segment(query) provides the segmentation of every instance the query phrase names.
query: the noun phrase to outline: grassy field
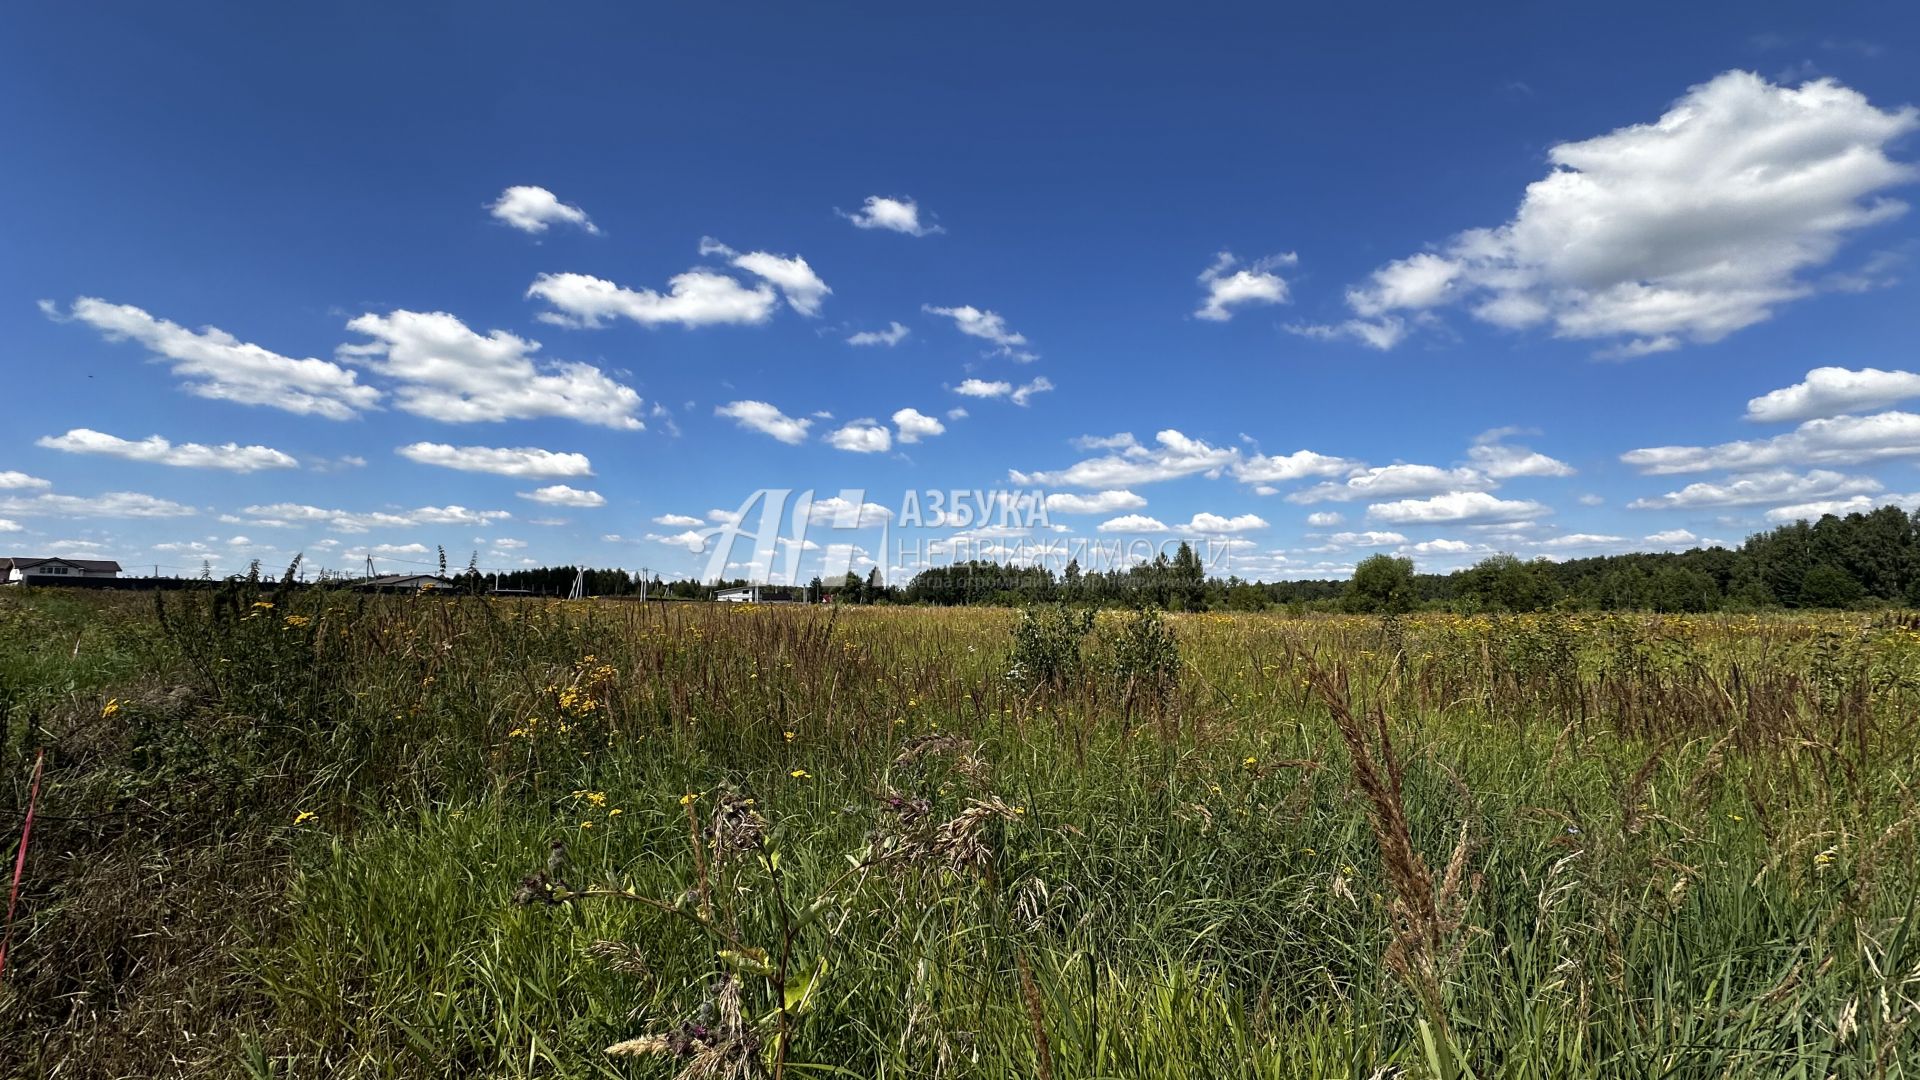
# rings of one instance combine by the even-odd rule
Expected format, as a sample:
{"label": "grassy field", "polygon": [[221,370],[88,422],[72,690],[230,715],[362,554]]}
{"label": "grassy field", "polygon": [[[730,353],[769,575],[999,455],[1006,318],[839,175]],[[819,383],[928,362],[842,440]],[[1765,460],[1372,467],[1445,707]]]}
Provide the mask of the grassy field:
{"label": "grassy field", "polygon": [[1,819],[10,869],[36,750],[47,753],[44,787],[0,1002],[0,1074],[23,1076],[1268,1077],[1920,1077],[1920,942],[1913,941],[1920,638],[1906,616],[1167,617],[973,609],[860,609],[378,598],[270,589],[148,597],[11,590],[0,596]]}

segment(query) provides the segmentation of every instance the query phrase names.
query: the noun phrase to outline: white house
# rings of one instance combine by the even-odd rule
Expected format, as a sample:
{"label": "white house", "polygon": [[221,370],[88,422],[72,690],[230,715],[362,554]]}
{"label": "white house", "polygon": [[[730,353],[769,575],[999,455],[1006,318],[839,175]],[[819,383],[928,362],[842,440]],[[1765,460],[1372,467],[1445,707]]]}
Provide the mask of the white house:
{"label": "white house", "polygon": [[55,558],[0,558],[0,584],[57,584],[84,579],[116,578],[122,568],[117,562],[106,560]]}
{"label": "white house", "polygon": [[740,587],[719,590],[715,595],[715,599],[721,602],[756,603],[760,601],[760,585],[749,585]]}

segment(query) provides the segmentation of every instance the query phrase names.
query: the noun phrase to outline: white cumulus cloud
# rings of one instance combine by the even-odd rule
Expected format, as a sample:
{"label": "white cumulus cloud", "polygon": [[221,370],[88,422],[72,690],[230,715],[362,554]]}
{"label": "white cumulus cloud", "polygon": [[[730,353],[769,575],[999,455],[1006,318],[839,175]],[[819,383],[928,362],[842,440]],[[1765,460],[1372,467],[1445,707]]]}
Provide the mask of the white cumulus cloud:
{"label": "white cumulus cloud", "polygon": [[395,453],[418,463],[460,470],[523,478],[580,477],[592,475],[591,463],[587,455],[570,452],[556,452],[534,447],[498,448],[479,446],[458,446],[429,442],[419,442],[397,448]]}
{"label": "white cumulus cloud", "polygon": [[1678,547],[1690,547],[1700,543],[1700,537],[1687,529],[1673,529],[1648,534],[1643,538],[1646,543],[1665,548]]}
{"label": "white cumulus cloud", "polygon": [[364,314],[349,321],[348,329],[374,340],[341,346],[338,353],[402,384],[394,392],[395,405],[403,411],[445,422],[489,422],[513,419],[560,418],[620,429],[639,429],[644,426],[636,416],[643,404],[640,395],[590,364],[565,361],[535,361],[540,344],[499,329],[482,336],[449,313],[396,310],[386,315]]}
{"label": "white cumulus cloud", "polygon": [[1537,501],[1501,499],[1482,491],[1457,491],[1420,499],[1406,499],[1368,505],[1367,516],[1372,520],[1389,524],[1411,525],[1475,521],[1482,522],[1513,522],[1539,517],[1551,512],[1549,508]]}
{"label": "white cumulus cloud", "polygon": [[1747,470],[1796,465],[1846,465],[1920,455],[1920,415],[1897,410],[1862,416],[1844,415],[1807,421],[1791,432],[1764,440],[1741,440],[1709,446],[1670,446],[1636,449],[1621,455],[1621,460],[1647,474],[1668,474],[1717,470]]}
{"label": "white cumulus cloud", "polygon": [[64,315],[52,302],[41,301],[41,310],[56,321],[76,321],[91,326],[113,341],[132,340],[170,362],[173,374],[184,380],[185,391],[202,397],[340,420],[378,406],[381,392],[358,381],[358,373],[336,363],[315,358],[295,359],[240,340],[214,326],[191,330],[130,305],[116,304],[92,297],[80,297]]}
{"label": "white cumulus cloud", "polygon": [[317,523],[338,532],[359,533],[374,528],[396,528],[421,525],[487,526],[512,517],[509,512],[498,510],[474,510],[458,505],[426,506],[408,510],[348,511],[288,502],[248,506],[240,512],[246,517],[221,520],[243,521],[251,526],[284,528]]}
{"label": "white cumulus cloud", "polygon": [[871,346],[878,345],[890,347],[897,345],[910,334],[910,328],[894,320],[885,331],[862,331],[854,333],[846,339],[848,344],[858,346]]}
{"label": "white cumulus cloud", "polygon": [[1445,468],[1429,465],[1405,463],[1361,469],[1342,482],[1325,482],[1286,496],[1289,501],[1308,504],[1326,501],[1345,501],[1473,490],[1483,490],[1496,486],[1489,476],[1471,467]]}
{"label": "white cumulus cloud", "polygon": [[1802,382],[1750,399],[1745,419],[1758,422],[1800,421],[1881,408],[1900,401],[1920,396],[1920,374],[1871,368],[1855,370],[1832,366],[1811,369]]}
{"label": "white cumulus cloud", "polygon": [[1014,388],[1009,397],[1013,404],[1023,407],[1027,406],[1034,395],[1055,390],[1054,386],[1046,376],[1036,376],[1035,378]]}
{"label": "white cumulus cloud", "polygon": [[1909,510],[1920,507],[1920,493],[1877,495],[1878,496],[1857,495],[1844,499],[1819,500],[1783,506],[1768,510],[1765,515],[1768,521],[1776,523],[1788,523],[1801,520],[1813,521],[1829,514],[1840,516],[1856,513],[1866,513],[1886,505],[1896,505]]}
{"label": "white cumulus cloud", "polygon": [[1207,535],[1225,535],[1267,528],[1269,523],[1257,515],[1250,513],[1229,517],[1207,512],[1198,512],[1186,523],[1176,527],[1178,531]]}
{"label": "white cumulus cloud", "polygon": [[282,451],[259,445],[242,446],[231,442],[220,445],[189,443],[174,444],[162,436],[153,435],[141,440],[130,440],[86,428],[75,428],[60,436],[44,436],[37,440],[38,446],[70,453],[101,455],[170,466],[248,473],[262,470],[298,467],[297,460]]}
{"label": "white cumulus cloud", "polygon": [[1370,530],[1360,531],[1336,532],[1326,538],[1328,544],[1337,547],[1387,547],[1408,543],[1408,538],[1399,532]]}
{"label": "white cumulus cloud", "polygon": [[1499,428],[1482,433],[1468,450],[1468,458],[1473,465],[1494,480],[1503,480],[1524,477],[1564,477],[1573,475],[1577,471],[1570,465],[1524,446],[1509,444],[1503,440],[1522,432],[1511,428]]}
{"label": "white cumulus cloud", "polygon": [[1214,263],[1201,273],[1198,280],[1206,289],[1206,296],[1194,315],[1200,319],[1223,322],[1232,319],[1233,309],[1239,306],[1285,304],[1290,300],[1288,282],[1272,271],[1274,267],[1295,265],[1298,260],[1294,253],[1271,256],[1244,265],[1228,250],[1217,255]]}
{"label": "white cumulus cloud", "polygon": [[766,252],[756,251],[737,255],[732,260],[733,265],[765,280],[778,288],[791,307],[802,315],[813,316],[818,314],[825,298],[833,291],[818,275],[803,257],[774,255]]}
{"label": "white cumulus cloud", "polygon": [[631,289],[597,277],[576,273],[540,274],[528,288],[526,296],[543,300],[556,309],[537,316],[543,321],[567,327],[599,328],[610,319],[625,318],[644,326],[678,325],[687,328],[715,325],[747,325],[763,323],[773,314],[779,300],[775,289],[766,283],[749,288],[733,277],[711,270],[692,269],[671,277],[665,294],[649,289]]}
{"label": "white cumulus cloud", "polygon": [[1173,429],[1157,432],[1154,448],[1133,445],[1119,452],[1082,461],[1062,469],[1027,472],[1010,469],[1009,476],[1014,483],[1094,489],[1106,489],[1173,479],[1196,474],[1218,475],[1238,459],[1238,452],[1231,448],[1217,448]]}
{"label": "white cumulus cloud", "polygon": [[945,231],[936,224],[923,224],[920,219],[920,211],[915,199],[904,197],[876,196],[867,196],[861,209],[851,213],[835,210],[858,228],[892,231],[914,236],[925,236]]}
{"label": "white cumulus cloud", "polygon": [[731,418],[742,428],[760,432],[790,445],[797,445],[804,442],[813,421],[809,419],[789,417],[771,404],[755,400],[741,400],[716,407],[715,415]]}
{"label": "white cumulus cloud", "polygon": [[1098,525],[1096,530],[1104,533],[1121,532],[1168,532],[1168,528],[1164,523],[1155,518],[1146,515],[1130,514],[1111,519]]}
{"label": "white cumulus cloud", "polygon": [[1001,315],[989,310],[984,310],[968,305],[953,307],[922,306],[926,313],[950,318],[961,333],[986,341],[996,346],[996,352],[1022,362],[1038,359],[1037,355],[1026,350],[1027,338],[1022,334],[1011,329]]}
{"label": "white cumulus cloud", "polygon": [[1827,470],[1813,470],[1803,475],[1785,470],[1741,474],[1718,483],[1698,482],[1658,496],[1638,499],[1628,504],[1629,509],[1662,509],[1779,504],[1878,492],[1883,486],[1871,477],[1851,476]]}
{"label": "white cumulus cloud", "polygon": [[1287,455],[1257,455],[1235,463],[1233,470],[1235,478],[1247,483],[1272,484],[1312,477],[1344,475],[1364,467],[1362,462],[1325,455],[1303,449]]}
{"label": "white cumulus cloud", "polygon": [[965,396],[987,398],[1005,396],[1013,390],[1012,383],[998,380],[990,381],[977,378],[968,378],[954,388],[954,392]]}
{"label": "white cumulus cloud", "polygon": [[1826,78],[1790,88],[1748,72],[1730,71],[1692,88],[1659,119],[1549,149],[1553,171],[1528,187],[1513,218],[1501,226],[1465,231],[1434,250],[1389,263],[1347,295],[1355,314],[1376,323],[1460,304],[1483,322],[1506,328],[1548,327],[1559,338],[1617,341],[1613,355],[1648,355],[1692,342],[1709,343],[1768,318],[1775,308],[1815,290],[1801,273],[1832,261],[1847,234],[1897,217],[1906,207],[1881,193],[1914,177],[1913,167],[1890,158],[1889,147],[1920,124],[1920,114],[1910,107],[1882,111],[1859,92]]}
{"label": "white cumulus cloud", "polygon": [[1064,493],[1051,493],[1045,496],[1044,505],[1048,513],[1082,514],[1105,513],[1143,508],[1148,501],[1129,490],[1115,489],[1086,494]]}
{"label": "white cumulus cloud", "polygon": [[198,512],[194,507],[138,492],[107,492],[99,495],[84,497],[50,493],[43,493],[31,496],[0,498],[0,513],[28,516],[44,516],[66,518],[164,518],[192,516]]}
{"label": "white cumulus cloud", "polygon": [[538,186],[523,185],[507,187],[495,202],[487,206],[491,216],[512,227],[531,234],[544,233],[553,224],[573,225],[596,235],[599,231],[581,207],[563,203],[548,189]]}
{"label": "white cumulus cloud", "polygon": [[562,483],[539,488],[529,492],[518,492],[519,497],[544,504],[577,508],[593,508],[605,505],[606,499],[596,491],[578,489]]}
{"label": "white cumulus cloud", "polygon": [[890,450],[892,443],[891,431],[871,418],[862,418],[849,422],[825,436],[825,442],[840,450],[859,453],[875,453]]}
{"label": "white cumulus cloud", "polygon": [[900,409],[893,413],[891,418],[898,432],[898,441],[903,444],[911,444],[919,442],[923,439],[940,435],[945,432],[945,425],[938,419],[921,413],[915,409],[909,407]]}

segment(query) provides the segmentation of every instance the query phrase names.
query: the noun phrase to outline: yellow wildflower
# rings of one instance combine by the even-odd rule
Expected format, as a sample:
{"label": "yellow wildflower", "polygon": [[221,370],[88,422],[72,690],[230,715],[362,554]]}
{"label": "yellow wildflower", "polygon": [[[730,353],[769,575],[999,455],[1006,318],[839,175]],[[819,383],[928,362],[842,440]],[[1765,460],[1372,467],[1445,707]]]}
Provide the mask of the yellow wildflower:
{"label": "yellow wildflower", "polygon": [[789,776],[795,779],[809,779],[812,775],[807,770],[797,768],[790,771]]}
{"label": "yellow wildflower", "polygon": [[111,718],[121,711],[121,706],[117,698],[109,700],[102,708],[101,715],[103,719]]}
{"label": "yellow wildflower", "polygon": [[293,820],[293,826],[299,826],[310,820],[316,818],[317,814],[311,811],[300,811]]}

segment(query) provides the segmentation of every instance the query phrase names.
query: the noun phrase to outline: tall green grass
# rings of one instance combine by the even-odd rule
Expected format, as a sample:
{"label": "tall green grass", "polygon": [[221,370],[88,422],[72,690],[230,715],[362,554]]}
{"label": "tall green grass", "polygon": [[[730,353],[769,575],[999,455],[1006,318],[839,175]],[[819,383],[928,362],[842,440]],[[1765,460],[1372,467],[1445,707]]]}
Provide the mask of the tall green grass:
{"label": "tall green grass", "polygon": [[[1041,680],[1010,661],[1021,616],[1009,611],[767,608],[367,598],[289,591],[167,599],[164,619],[135,598],[31,593],[0,596],[10,808],[21,804],[20,765],[43,746],[51,764],[25,917],[0,1001],[0,1058],[18,1075],[675,1076],[688,1059],[607,1056],[607,1045],[712,1022],[719,978],[733,976],[766,1062],[781,1001],[770,980],[729,967],[688,909],[703,880],[736,936],[776,957],[789,931],[795,972],[825,969],[791,1023],[785,1069],[791,1076],[1316,1077],[1904,1077],[1920,1072],[1920,951],[1911,942],[1920,635],[1869,617],[1170,618],[1178,682],[1139,692],[1164,653],[1154,630],[1109,613]],[[1437,877],[1462,837],[1467,902],[1432,1001],[1388,967],[1396,891],[1342,738],[1310,673],[1343,672],[1357,711],[1385,710],[1411,842]],[[986,804],[979,863],[887,846],[902,828],[894,799],[925,799],[928,829]],[[707,817],[727,792],[750,798],[770,827],[762,848],[717,871]],[[562,902],[513,902],[558,839],[566,845]],[[822,915],[792,932],[792,911],[824,895]],[[680,907],[574,894],[601,887]]]}

